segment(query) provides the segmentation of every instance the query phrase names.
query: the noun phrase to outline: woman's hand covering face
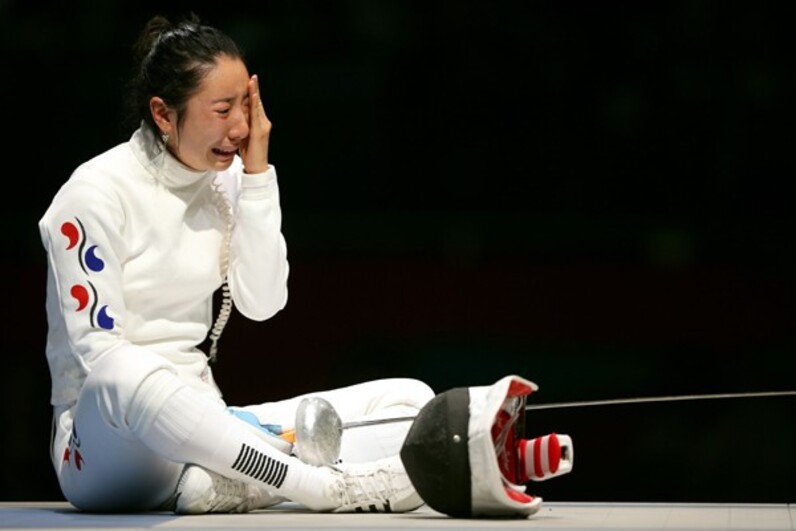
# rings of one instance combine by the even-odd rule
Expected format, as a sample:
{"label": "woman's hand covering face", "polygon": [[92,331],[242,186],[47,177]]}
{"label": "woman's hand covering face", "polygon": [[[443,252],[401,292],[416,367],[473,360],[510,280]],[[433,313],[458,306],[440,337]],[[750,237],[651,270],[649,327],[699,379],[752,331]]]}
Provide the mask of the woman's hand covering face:
{"label": "woman's hand covering face", "polygon": [[268,153],[270,133],[272,125],[265,112],[260,93],[258,76],[256,74],[251,76],[248,83],[249,125],[249,134],[240,147],[240,153],[246,172],[251,174],[265,172],[268,167]]}

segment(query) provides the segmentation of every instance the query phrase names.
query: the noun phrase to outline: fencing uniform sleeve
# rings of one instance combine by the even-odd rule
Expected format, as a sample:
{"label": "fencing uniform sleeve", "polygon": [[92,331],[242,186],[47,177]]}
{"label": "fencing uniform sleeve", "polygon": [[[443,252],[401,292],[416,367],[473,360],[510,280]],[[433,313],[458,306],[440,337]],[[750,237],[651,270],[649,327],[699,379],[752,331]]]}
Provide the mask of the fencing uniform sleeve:
{"label": "fencing uniform sleeve", "polygon": [[268,319],[284,307],[287,300],[287,281],[289,270],[286,245],[281,229],[282,215],[275,167],[271,166],[265,173],[250,175],[243,175],[234,215],[234,225],[231,238],[230,263],[228,276],[232,296],[239,311],[248,318],[256,320]]}
{"label": "fencing uniform sleeve", "polygon": [[49,262],[48,295],[47,310],[51,317],[50,337],[68,341],[68,350],[86,372],[105,352],[126,343],[124,333],[126,313],[124,297],[120,288],[124,247],[120,235],[124,213],[112,195],[84,183],[76,182],[64,187],[40,222],[39,227]]}

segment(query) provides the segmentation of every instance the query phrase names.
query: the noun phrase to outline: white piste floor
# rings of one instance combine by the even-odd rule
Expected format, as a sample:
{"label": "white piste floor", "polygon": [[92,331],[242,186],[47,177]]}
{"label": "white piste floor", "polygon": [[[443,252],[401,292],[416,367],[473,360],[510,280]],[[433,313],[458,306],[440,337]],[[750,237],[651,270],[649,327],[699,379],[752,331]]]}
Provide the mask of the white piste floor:
{"label": "white piste floor", "polygon": [[0,502],[0,529],[87,529],[93,531],[129,529],[210,530],[238,529],[297,530],[346,529],[405,529],[410,530],[445,529],[510,529],[521,528],[536,531],[567,529],[587,531],[611,529],[620,530],[783,530],[796,531],[796,507],[792,504],[705,504],[546,502],[538,513],[526,519],[453,519],[426,506],[412,512],[401,514],[318,514],[308,512],[299,505],[283,504],[267,510],[243,514],[219,514],[195,516],[178,516],[168,513],[154,513],[123,515],[89,514],[78,512],[67,502]]}

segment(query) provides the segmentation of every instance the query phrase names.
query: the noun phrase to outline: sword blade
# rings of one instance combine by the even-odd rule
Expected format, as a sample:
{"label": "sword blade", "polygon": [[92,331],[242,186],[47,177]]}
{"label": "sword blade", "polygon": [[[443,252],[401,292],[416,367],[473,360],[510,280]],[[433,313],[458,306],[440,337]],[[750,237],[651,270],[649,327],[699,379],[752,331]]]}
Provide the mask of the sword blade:
{"label": "sword blade", "polygon": [[[526,405],[525,411],[551,409],[572,408],[598,406],[610,406],[614,405],[659,402],[694,401],[699,400],[749,398],[792,396],[796,395],[796,389],[787,391],[753,392],[708,394],[698,394],[663,396],[642,397],[611,399],[566,402]],[[390,423],[412,421],[417,417],[413,416],[404,416],[387,418],[347,422],[342,424],[343,429],[353,428]]]}
{"label": "sword blade", "polygon": [[787,396],[796,395],[796,390],[789,391],[754,392],[736,393],[706,394],[675,395],[671,396],[643,397],[581,401],[526,405],[525,411],[548,409],[599,406],[659,402],[691,401],[696,400],[721,399],[748,398],[764,397]]}

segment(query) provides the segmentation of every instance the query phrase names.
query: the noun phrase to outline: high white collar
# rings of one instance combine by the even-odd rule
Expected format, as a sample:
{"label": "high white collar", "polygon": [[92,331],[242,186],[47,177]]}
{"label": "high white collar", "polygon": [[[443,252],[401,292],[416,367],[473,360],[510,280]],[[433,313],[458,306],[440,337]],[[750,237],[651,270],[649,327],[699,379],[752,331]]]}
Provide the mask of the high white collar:
{"label": "high white collar", "polygon": [[202,181],[211,182],[215,177],[217,171],[211,170],[201,171],[193,170],[182,163],[177,159],[156,140],[152,132],[142,124],[133,134],[130,142],[135,156],[141,163],[155,178],[169,188],[184,188]]}

